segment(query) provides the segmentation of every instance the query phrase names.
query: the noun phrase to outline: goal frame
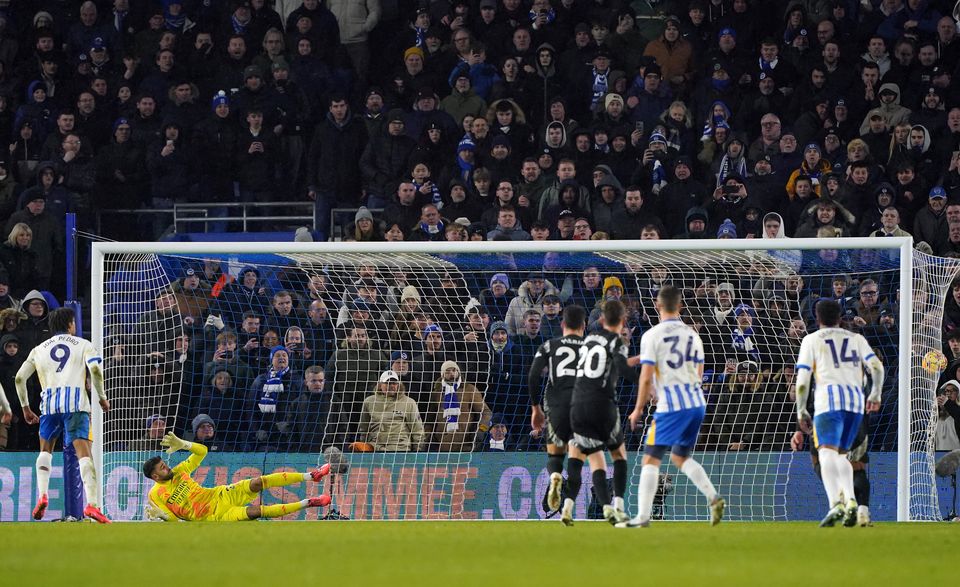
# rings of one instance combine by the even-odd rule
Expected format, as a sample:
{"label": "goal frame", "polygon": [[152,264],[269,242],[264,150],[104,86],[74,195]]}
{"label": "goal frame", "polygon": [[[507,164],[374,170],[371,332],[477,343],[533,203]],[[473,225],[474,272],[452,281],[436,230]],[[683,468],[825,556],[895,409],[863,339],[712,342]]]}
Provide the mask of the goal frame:
{"label": "goal frame", "polygon": [[[832,239],[829,245],[817,238],[689,240],[493,241],[438,242],[107,242],[97,242],[92,244],[91,315],[92,341],[98,349],[103,345],[104,258],[109,254],[214,255],[271,253],[280,254],[323,254],[333,256],[340,254],[405,253],[436,254],[471,253],[576,253],[637,252],[819,250],[825,249],[844,250],[867,249],[900,251],[899,347],[909,351],[898,354],[898,388],[897,521],[910,521],[910,460],[911,356],[913,291],[912,286],[913,262],[913,237],[895,237],[883,238],[853,237]],[[92,403],[93,454],[97,470],[103,472],[103,414],[99,404]],[[104,474],[98,476],[103,493]]]}

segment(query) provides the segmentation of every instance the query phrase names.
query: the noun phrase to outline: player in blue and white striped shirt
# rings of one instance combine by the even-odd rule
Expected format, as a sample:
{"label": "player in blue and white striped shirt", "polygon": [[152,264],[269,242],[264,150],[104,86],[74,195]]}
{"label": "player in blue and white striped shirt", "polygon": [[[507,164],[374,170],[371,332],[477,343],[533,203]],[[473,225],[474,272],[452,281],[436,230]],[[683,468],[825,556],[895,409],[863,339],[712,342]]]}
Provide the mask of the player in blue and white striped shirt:
{"label": "player in blue and white striped shirt", "polygon": [[[98,507],[98,489],[95,466],[91,458],[90,399],[86,387],[86,376],[89,371],[91,387],[96,392],[103,410],[108,412],[110,405],[105,393],[101,357],[90,342],[76,336],[75,312],[68,308],[59,308],[50,313],[48,321],[53,336],[33,349],[17,373],[15,383],[27,424],[40,424],[40,451],[36,463],[39,497],[32,516],[37,520],[42,519],[48,504],[48,490],[53,449],[56,441],[62,434],[64,444],[71,443],[75,448],[87,501],[83,514],[101,523],[109,523]],[[26,382],[36,371],[41,387],[40,418],[30,408]]]}
{"label": "player in blue and white striped shirt", "polygon": [[[840,303],[826,299],[817,303],[815,311],[820,330],[803,337],[797,361],[796,399],[800,428],[805,433],[811,433],[811,421],[814,442],[818,450],[822,481],[828,498],[830,509],[820,526],[832,526],[843,518],[845,526],[855,526],[858,505],[854,495],[854,473],[851,463],[844,455],[849,451],[856,437],[864,412],[874,412],[879,410],[884,367],[864,337],[839,327],[841,312]],[[806,406],[812,376],[815,380],[814,403],[814,416],[812,420]],[[864,368],[869,369],[872,386],[870,395],[864,399]]]}
{"label": "player in blue and white striped shirt", "polygon": [[690,457],[705,415],[706,404],[701,387],[704,351],[701,339],[695,331],[680,320],[681,291],[673,286],[664,286],[659,292],[655,303],[660,319],[659,324],[648,331],[641,338],[639,360],[642,365],[636,407],[629,416],[631,428],[635,430],[642,420],[644,408],[655,389],[657,406],[653,421],[646,435],[638,499],[638,515],[628,522],[620,523],[617,527],[645,527],[649,524],[663,456],[667,450],[671,450],[671,461],[693,482],[709,501],[711,512],[711,522],[715,525],[721,520],[725,504],[701,465]]}

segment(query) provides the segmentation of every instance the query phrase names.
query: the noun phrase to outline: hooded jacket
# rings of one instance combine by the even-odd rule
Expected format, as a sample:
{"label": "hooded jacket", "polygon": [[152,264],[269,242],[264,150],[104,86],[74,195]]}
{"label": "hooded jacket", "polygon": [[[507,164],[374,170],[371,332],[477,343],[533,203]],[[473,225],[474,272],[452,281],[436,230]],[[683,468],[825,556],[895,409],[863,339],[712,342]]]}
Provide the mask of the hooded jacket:
{"label": "hooded jacket", "polygon": [[[599,181],[596,187],[597,191],[597,195],[593,198],[591,206],[591,211],[593,215],[594,225],[594,230],[598,232],[602,231],[610,234],[613,223],[614,216],[618,210],[622,210],[623,196],[623,190],[618,180],[611,173]],[[608,203],[604,200],[600,194],[602,188],[608,186],[615,188],[616,196],[612,202]]]}
{"label": "hooded jacket", "polygon": [[523,318],[526,311],[533,309],[543,313],[543,297],[549,294],[559,295],[559,291],[550,281],[544,280],[544,286],[540,295],[535,298],[529,288],[529,281],[524,281],[518,289],[517,296],[511,301],[504,320],[509,335],[513,336],[523,331]]}
{"label": "hooded jacket", "polygon": [[849,228],[855,225],[855,216],[836,200],[832,200],[837,209],[832,223],[828,225],[820,222],[817,216],[817,209],[820,203],[819,199],[808,203],[804,213],[804,221],[798,228],[794,237],[801,238],[815,238],[819,229],[825,226],[832,226],[843,230],[845,236],[849,234]]}
{"label": "hooded jacket", "polygon": [[357,433],[358,440],[372,444],[375,451],[398,452],[418,451],[422,448],[424,440],[424,428],[421,416],[416,402],[406,395],[404,383],[400,383],[397,395],[386,394],[378,389],[364,399],[360,414],[360,421]]}
{"label": "hooded jacket", "polygon": [[[893,101],[888,104],[881,101],[879,106],[876,109],[882,113],[888,129],[892,129],[897,125],[901,123],[908,122],[911,112],[908,108],[900,105],[901,97],[901,91],[898,85],[894,83],[883,83],[877,92],[877,98],[885,90],[890,90],[895,93],[895,97]],[[869,131],[869,121],[870,113],[868,112],[860,127],[860,134],[865,136]]]}
{"label": "hooded jacket", "polygon": [[[21,343],[21,352],[28,352],[44,341],[50,338],[51,332],[47,320],[49,311],[47,302],[43,295],[37,290],[31,290],[23,299],[21,307],[27,315],[27,319],[20,322],[14,333],[17,335]],[[35,317],[26,311],[27,306],[34,300],[40,300],[43,304],[43,314],[39,317]]]}
{"label": "hooded jacket", "polygon": [[[678,233],[674,238],[685,239],[703,239],[710,238],[708,231],[709,229],[709,215],[706,209],[700,206],[694,206],[689,209],[685,215],[684,230],[682,233]],[[691,221],[698,218],[703,220],[705,229],[701,232],[690,232],[689,225]]]}

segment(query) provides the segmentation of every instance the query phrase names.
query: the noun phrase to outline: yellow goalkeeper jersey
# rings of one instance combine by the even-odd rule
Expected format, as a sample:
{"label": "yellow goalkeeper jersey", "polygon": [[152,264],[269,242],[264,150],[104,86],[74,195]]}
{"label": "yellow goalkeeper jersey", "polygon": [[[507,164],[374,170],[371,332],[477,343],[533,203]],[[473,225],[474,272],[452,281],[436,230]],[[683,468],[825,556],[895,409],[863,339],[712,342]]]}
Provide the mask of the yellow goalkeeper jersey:
{"label": "yellow goalkeeper jersey", "polygon": [[182,520],[191,521],[203,520],[215,511],[220,493],[217,488],[205,488],[194,481],[189,474],[198,468],[207,453],[207,448],[201,444],[193,443],[190,457],[173,468],[173,476],[169,481],[161,482],[155,482],[149,493],[149,500],[166,513]]}

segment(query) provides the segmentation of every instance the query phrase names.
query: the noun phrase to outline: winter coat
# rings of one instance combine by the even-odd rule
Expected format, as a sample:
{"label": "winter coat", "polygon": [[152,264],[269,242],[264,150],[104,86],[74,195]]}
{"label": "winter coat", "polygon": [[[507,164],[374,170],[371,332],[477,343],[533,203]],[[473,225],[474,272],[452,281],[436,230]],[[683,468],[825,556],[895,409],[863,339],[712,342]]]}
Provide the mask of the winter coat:
{"label": "winter coat", "polygon": [[[138,207],[144,203],[145,185],[147,177],[145,166],[145,155],[143,147],[129,139],[126,143],[112,143],[102,148],[95,159],[97,187],[92,204],[96,208],[121,208]],[[122,181],[115,175],[118,171],[123,177]]]}
{"label": "winter coat", "polygon": [[[882,114],[887,124],[887,129],[892,129],[897,125],[901,123],[908,122],[911,112],[909,109],[900,105],[901,97],[901,91],[899,86],[894,83],[883,83],[877,92],[877,96],[885,90],[890,90],[896,93],[896,98],[889,104],[885,104],[881,103],[877,108]],[[860,134],[863,135],[869,133],[869,111],[860,126]]]}
{"label": "winter coat", "polygon": [[355,439],[363,402],[368,390],[376,385],[380,374],[387,361],[387,356],[379,350],[368,348],[350,348],[345,341],[330,360],[325,369],[328,387],[332,385],[330,412],[328,423],[328,444],[339,446],[351,442]]}
{"label": "winter coat", "polygon": [[529,282],[525,281],[519,286],[517,296],[510,303],[504,321],[507,325],[508,333],[512,336],[524,331],[523,323],[524,319],[524,315],[526,311],[534,309],[543,314],[543,297],[548,294],[559,295],[559,291],[550,281],[545,281],[543,289],[540,295],[534,298],[529,289]]}
{"label": "winter coat", "polygon": [[[266,390],[269,373],[263,373],[256,378],[251,385],[246,399],[246,411],[251,414],[248,438],[248,445],[254,450],[276,450],[285,453],[294,439],[295,425],[295,400],[303,390],[304,384],[302,376],[291,368],[280,379],[281,390]],[[274,410],[265,409],[261,400],[268,392],[275,397],[275,405],[271,406]]]}
{"label": "winter coat", "polygon": [[54,263],[60,266],[65,249],[64,236],[64,226],[61,219],[57,219],[45,210],[41,214],[35,215],[26,208],[15,213],[9,218],[4,233],[9,234],[15,224],[22,222],[30,226],[33,232],[33,237],[31,248],[37,254],[37,272],[31,282],[36,289],[47,289]]}
{"label": "winter coat", "polygon": [[35,277],[38,270],[38,260],[36,252],[30,248],[22,249],[17,246],[12,246],[5,242],[0,247],[0,263],[6,271],[10,288],[10,295],[20,298],[35,287]]}
{"label": "winter coat", "polygon": [[199,168],[195,150],[184,139],[183,132],[175,142],[175,150],[164,157],[161,153],[166,144],[166,140],[162,138],[151,145],[147,151],[147,167],[150,173],[151,195],[155,198],[167,198],[182,201],[188,196],[192,186],[196,181]]}
{"label": "winter coat", "polygon": [[459,126],[463,120],[468,114],[475,117],[483,117],[487,109],[487,105],[483,98],[476,94],[472,88],[462,93],[455,90],[440,102],[439,109],[449,114]]}
{"label": "winter coat", "polygon": [[[233,117],[221,118],[214,114],[202,120],[193,129],[193,142],[202,163],[201,171],[201,177],[224,189],[233,182],[236,172],[236,155],[238,148],[240,129]],[[214,193],[210,195],[224,197],[225,194]],[[232,185],[229,191],[232,194]]]}
{"label": "winter coat", "polygon": [[360,169],[363,175],[363,184],[368,193],[385,196],[393,192],[393,186],[399,179],[407,174],[411,156],[417,146],[414,140],[403,134],[396,136],[389,134],[389,125],[385,125],[380,135],[372,138],[366,146],[360,159]]}
{"label": "winter coat", "polygon": [[335,202],[354,203],[359,201],[362,186],[359,162],[368,140],[366,128],[362,120],[351,115],[341,124],[335,123],[332,116],[329,112],[325,119],[315,128],[307,159],[307,184],[321,193],[326,192],[332,194]]}
{"label": "winter coat", "polygon": [[27,293],[22,302],[22,306],[25,310],[32,300],[38,300],[43,302],[44,311],[39,318],[34,317],[27,312],[28,318],[19,322],[18,326],[14,333],[19,339],[21,344],[20,353],[28,353],[34,348],[52,336],[47,319],[49,311],[46,300],[38,290],[34,289]]}
{"label": "winter coat", "polygon": [[340,41],[343,45],[359,43],[366,41],[369,34],[377,25],[381,16],[380,0],[326,0],[325,4],[336,18],[339,27]]}
{"label": "winter coat", "polygon": [[392,396],[378,390],[364,399],[362,406],[357,434],[357,440],[372,444],[375,451],[397,452],[419,451],[424,443],[424,427],[417,404],[407,395],[401,382],[398,393]]}
{"label": "winter coat", "polygon": [[484,401],[483,394],[471,383],[461,382],[456,392],[460,412],[455,421],[449,421],[443,415],[444,395],[442,379],[436,381],[433,386],[431,404],[436,407],[435,412],[428,415],[428,431],[431,449],[443,452],[471,452],[475,442],[478,438],[482,440],[485,432],[489,429],[492,415],[491,410]]}

